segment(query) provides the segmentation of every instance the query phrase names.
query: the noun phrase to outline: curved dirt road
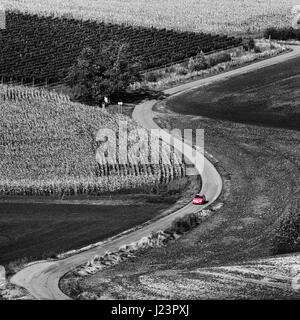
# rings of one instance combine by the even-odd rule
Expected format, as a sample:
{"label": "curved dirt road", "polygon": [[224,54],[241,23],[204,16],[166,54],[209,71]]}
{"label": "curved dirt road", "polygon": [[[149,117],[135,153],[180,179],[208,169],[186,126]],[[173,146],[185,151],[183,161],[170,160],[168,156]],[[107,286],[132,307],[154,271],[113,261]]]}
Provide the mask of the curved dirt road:
{"label": "curved dirt road", "polygon": [[[60,291],[58,284],[61,277],[67,272],[90,259],[95,255],[100,255],[105,253],[105,251],[113,251],[117,249],[122,245],[136,241],[153,231],[161,230],[168,226],[175,218],[194,211],[198,211],[200,207],[195,207],[190,204],[174,213],[140,229],[92,249],[61,260],[50,262],[43,262],[32,265],[25,268],[16,274],[10,281],[19,286],[26,288],[33,297],[37,299],[71,299]],[[166,90],[165,94],[176,94],[202,86],[213,82],[218,81],[240,74],[282,62],[300,55],[300,47],[294,47],[292,52],[262,61],[234,70],[211,77]],[[204,169],[202,176],[202,192],[206,194],[210,201],[210,205],[219,195],[222,188],[222,180],[215,168],[208,160],[205,160]],[[136,107],[133,116],[142,125],[150,129],[157,128],[153,120],[152,107],[156,101],[149,101]],[[164,137],[168,138],[167,133]]]}

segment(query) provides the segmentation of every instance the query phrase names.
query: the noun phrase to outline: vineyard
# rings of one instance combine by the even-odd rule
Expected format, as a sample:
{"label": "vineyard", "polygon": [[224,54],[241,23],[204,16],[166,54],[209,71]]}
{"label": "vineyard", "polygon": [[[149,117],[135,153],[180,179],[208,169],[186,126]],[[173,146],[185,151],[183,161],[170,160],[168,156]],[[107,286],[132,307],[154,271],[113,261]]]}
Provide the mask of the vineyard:
{"label": "vineyard", "polygon": [[172,0],[165,1],[155,0],[132,0],[128,1],[120,0],[70,0],[66,1],[54,0],[11,0],[3,0],[0,2],[9,9],[19,10],[35,14],[53,15],[57,17],[66,16],[73,17],[78,19],[93,20],[119,24],[125,23],[130,25],[173,29],[182,31],[209,32],[233,35],[255,34],[262,33],[265,28],[274,26],[281,27],[291,26],[291,10],[293,6],[299,4],[299,0],[270,0],[266,1],[256,0]]}
{"label": "vineyard", "polygon": [[12,82],[22,84],[29,84],[41,85],[62,82],[66,75],[69,67],[73,64],[84,47],[98,48],[99,44],[111,40],[128,43],[131,57],[140,61],[144,70],[157,67],[182,60],[195,55],[202,50],[205,53],[221,50],[240,45],[242,40],[238,38],[201,33],[187,32],[177,32],[173,30],[139,27],[127,25],[121,25],[54,17],[47,17],[11,12],[6,12],[6,29],[0,31],[0,44],[1,48],[0,59],[0,76],[3,82]]}
{"label": "vineyard", "polygon": [[[103,148],[96,139],[97,132],[102,128],[107,128],[118,132],[119,126],[119,120],[127,121],[128,132],[136,128],[136,122],[122,115],[111,115],[100,109],[70,102],[68,97],[41,89],[0,85],[0,195],[47,195],[52,196],[89,194],[94,195],[107,192],[135,190],[149,190],[158,185],[167,183],[172,180],[185,174],[185,169],[178,156],[163,151],[160,160],[157,164],[143,164],[143,159],[149,155],[140,151],[140,157],[136,158],[136,151],[132,148],[136,141],[128,140],[128,164],[110,164],[107,158],[96,159],[97,150]],[[161,149],[166,151],[164,144]]]}

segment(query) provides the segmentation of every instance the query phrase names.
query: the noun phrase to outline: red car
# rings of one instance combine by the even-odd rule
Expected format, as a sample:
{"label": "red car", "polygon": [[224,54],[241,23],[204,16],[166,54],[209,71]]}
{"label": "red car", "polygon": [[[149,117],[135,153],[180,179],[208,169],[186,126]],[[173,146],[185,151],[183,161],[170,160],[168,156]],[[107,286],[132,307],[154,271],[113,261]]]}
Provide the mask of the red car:
{"label": "red car", "polygon": [[204,194],[196,194],[193,200],[193,204],[204,204],[206,202],[206,198]]}

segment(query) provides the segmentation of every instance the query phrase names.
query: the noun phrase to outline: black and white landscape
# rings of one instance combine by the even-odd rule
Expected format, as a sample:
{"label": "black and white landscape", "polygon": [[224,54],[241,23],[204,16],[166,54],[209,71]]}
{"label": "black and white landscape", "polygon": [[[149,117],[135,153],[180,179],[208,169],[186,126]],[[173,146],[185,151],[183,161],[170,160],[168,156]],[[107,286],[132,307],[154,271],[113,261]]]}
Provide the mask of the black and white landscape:
{"label": "black and white landscape", "polygon": [[[300,3],[292,0],[251,1],[217,0],[184,1],[132,0],[72,0],[64,2],[45,0],[1,0],[0,15],[0,300],[246,300],[284,299],[295,300],[300,299],[300,133]],[[115,311],[121,314],[123,309],[119,306]]]}

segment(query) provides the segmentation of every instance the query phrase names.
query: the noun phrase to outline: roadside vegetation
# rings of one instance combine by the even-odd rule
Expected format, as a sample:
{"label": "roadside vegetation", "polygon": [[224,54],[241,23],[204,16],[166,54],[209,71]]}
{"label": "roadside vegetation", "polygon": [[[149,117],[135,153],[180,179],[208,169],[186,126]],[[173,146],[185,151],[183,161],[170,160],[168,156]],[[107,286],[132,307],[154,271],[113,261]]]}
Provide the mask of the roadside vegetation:
{"label": "roadside vegetation", "polygon": [[265,59],[287,51],[289,46],[279,44],[265,40],[255,40],[251,39],[244,42],[242,47],[206,55],[202,52],[198,53],[195,57],[188,58],[185,62],[168,67],[144,73],[141,81],[137,81],[129,87],[133,90],[147,89],[150,90],[163,90],[187,82],[207,77],[236,68],[261,59]]}
{"label": "roadside vegetation", "polygon": [[[71,297],[72,299],[83,300],[93,300],[99,298],[99,293],[96,294],[83,291],[82,282],[84,281],[84,277],[94,274],[116,265],[124,262],[138,254],[142,254],[146,250],[150,248],[157,248],[166,246],[171,242],[178,239],[186,232],[190,231],[199,224],[206,216],[211,214],[212,210],[205,210],[185,216],[174,221],[171,227],[164,231],[159,231],[144,237],[138,241],[132,243],[121,247],[117,250],[113,252],[107,252],[102,256],[95,256],[85,264],[78,267],[65,275],[60,281],[60,287],[64,293]],[[105,295],[105,289],[100,293]]]}

